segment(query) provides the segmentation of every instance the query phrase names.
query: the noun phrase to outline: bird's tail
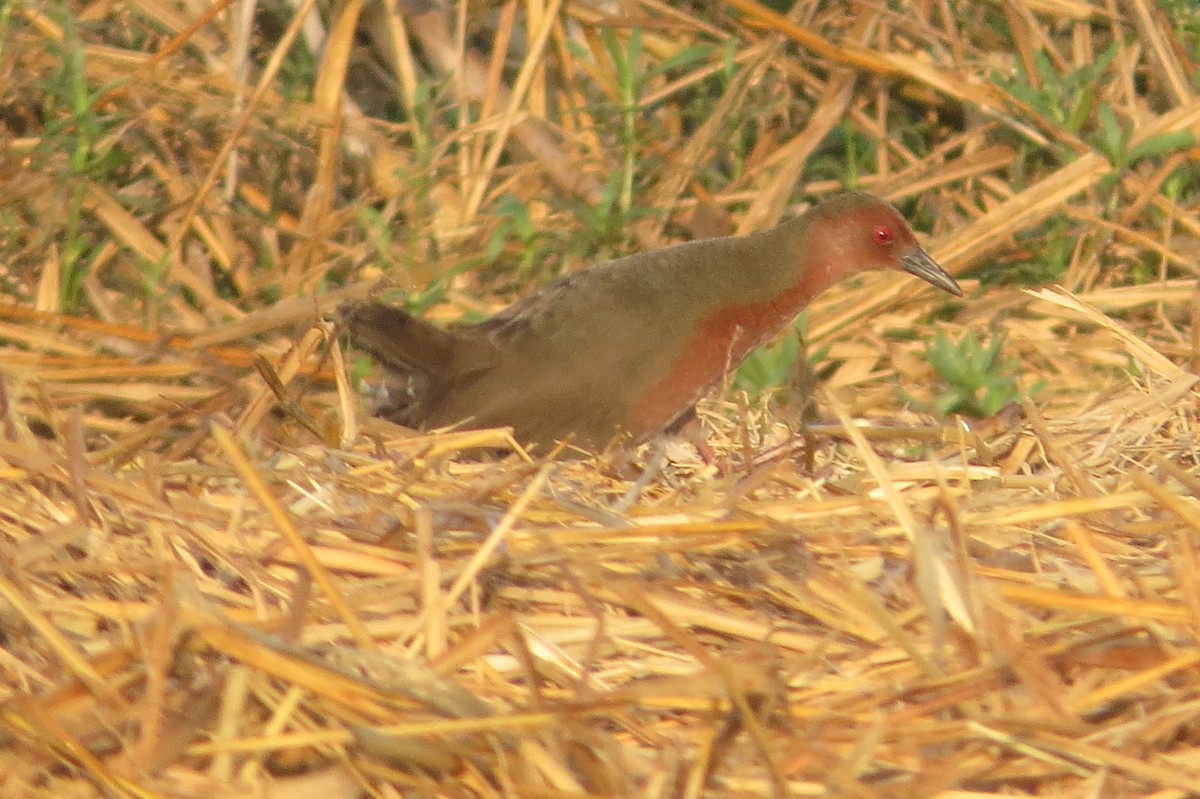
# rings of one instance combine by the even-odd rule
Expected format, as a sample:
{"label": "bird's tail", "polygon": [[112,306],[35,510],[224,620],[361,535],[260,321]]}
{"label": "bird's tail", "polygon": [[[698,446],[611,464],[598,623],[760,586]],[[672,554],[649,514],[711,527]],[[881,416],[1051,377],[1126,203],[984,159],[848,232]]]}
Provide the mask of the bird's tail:
{"label": "bird's tail", "polygon": [[338,314],[348,329],[354,345],[365,351],[381,365],[396,371],[435,376],[450,368],[458,340],[457,335],[415,317],[404,309],[376,302],[348,302],[338,309]]}

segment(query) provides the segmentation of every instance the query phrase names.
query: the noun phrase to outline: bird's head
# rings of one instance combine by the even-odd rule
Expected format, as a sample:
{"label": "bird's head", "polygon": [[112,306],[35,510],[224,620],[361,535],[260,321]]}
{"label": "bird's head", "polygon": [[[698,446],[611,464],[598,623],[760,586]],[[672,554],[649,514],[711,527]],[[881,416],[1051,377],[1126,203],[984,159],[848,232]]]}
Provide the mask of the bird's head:
{"label": "bird's head", "polygon": [[962,291],[956,281],[921,248],[910,228],[897,210],[885,201],[865,193],[845,193],[825,200],[806,214],[809,224],[807,243],[813,263],[828,273],[828,283],[832,284],[859,271],[892,269],[908,272],[955,296],[962,296]]}

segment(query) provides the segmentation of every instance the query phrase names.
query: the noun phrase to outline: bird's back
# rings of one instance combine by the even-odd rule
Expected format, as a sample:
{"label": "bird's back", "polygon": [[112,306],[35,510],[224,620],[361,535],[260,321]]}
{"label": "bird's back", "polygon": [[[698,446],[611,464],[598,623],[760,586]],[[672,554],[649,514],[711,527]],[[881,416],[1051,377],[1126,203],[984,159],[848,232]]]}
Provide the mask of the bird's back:
{"label": "bird's back", "polygon": [[[621,259],[562,278],[483,323],[461,331],[464,339],[485,339],[494,347],[495,363],[485,370],[452,374],[435,407],[429,408],[428,426],[439,426],[470,418],[473,426],[512,425],[520,439],[549,443],[573,433],[579,443],[600,447],[624,427],[637,438],[657,431],[643,429],[629,416],[647,391],[683,357],[702,320],[721,303],[753,290],[754,277],[745,273],[754,239],[748,237],[700,241]],[[722,374],[725,358],[723,351],[716,362],[697,372],[696,385],[679,387],[683,394],[698,395]]]}

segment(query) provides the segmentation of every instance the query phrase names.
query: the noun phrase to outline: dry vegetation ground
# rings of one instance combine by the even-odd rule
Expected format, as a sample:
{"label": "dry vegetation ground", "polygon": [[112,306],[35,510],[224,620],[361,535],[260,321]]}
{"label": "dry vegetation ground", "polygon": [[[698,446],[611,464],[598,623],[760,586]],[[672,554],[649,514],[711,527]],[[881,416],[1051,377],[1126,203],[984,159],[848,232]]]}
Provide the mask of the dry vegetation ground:
{"label": "dry vegetation ground", "polygon": [[[0,8],[0,446],[0,797],[942,796],[1177,797],[1200,795],[1200,406],[1197,19],[1187,0],[1038,0],[781,3],[782,15],[752,0],[697,4],[514,1],[447,9],[349,1],[307,17],[283,4],[7,1]],[[812,430],[797,437],[797,410],[732,392],[705,407],[714,466],[678,447],[661,475],[643,475],[643,458],[471,457],[481,441],[504,444],[503,433],[419,435],[366,418],[326,311],[387,281],[443,320],[499,308],[526,284],[615,253],[771,224],[796,204],[852,183],[897,201],[969,294],[953,303],[916,281],[872,276],[826,293],[810,312],[806,339],[822,378]],[[983,423],[921,411],[944,390],[924,353],[935,332],[1001,340],[1017,380],[1012,407]]]}

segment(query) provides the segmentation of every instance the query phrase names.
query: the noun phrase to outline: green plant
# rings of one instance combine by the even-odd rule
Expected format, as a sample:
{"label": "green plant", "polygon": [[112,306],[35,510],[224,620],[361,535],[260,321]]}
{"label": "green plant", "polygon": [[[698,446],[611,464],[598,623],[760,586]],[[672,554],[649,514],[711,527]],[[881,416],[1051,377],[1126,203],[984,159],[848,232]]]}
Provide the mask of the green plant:
{"label": "green plant", "polygon": [[1078,224],[1064,214],[1057,214],[1047,219],[1040,227],[1016,235],[1018,246],[1014,248],[1012,256],[988,261],[964,273],[961,277],[978,279],[983,286],[1020,285],[1038,285],[1055,282],[1068,271],[1079,237]]}
{"label": "green plant", "polygon": [[618,180],[615,206],[621,218],[628,218],[633,206],[635,176],[641,159],[644,143],[638,124],[644,113],[640,102],[646,86],[656,78],[712,57],[715,49],[709,46],[697,46],[686,48],[660,63],[647,69],[643,64],[643,35],[640,27],[631,28],[623,45],[613,28],[606,27],[601,30],[601,37],[615,71],[621,119],[620,141],[622,150],[622,166]]}
{"label": "green plant", "polygon": [[[1016,362],[1002,358],[1003,337],[996,333],[986,345],[973,331],[968,331],[959,342],[952,341],[943,331],[938,331],[933,341],[926,348],[926,358],[943,385],[930,403],[913,402],[917,406],[944,416],[958,414],[981,418],[993,416],[1008,404],[1020,399]],[[1040,389],[1040,384],[1035,386],[1031,393]]]}
{"label": "green plant", "polygon": [[[1143,158],[1154,157],[1190,147],[1195,143],[1195,137],[1189,130],[1175,130],[1149,137],[1136,145],[1132,145],[1133,125],[1131,121],[1119,122],[1115,113],[1107,103],[1102,103],[1097,110],[1099,125],[1089,142],[1113,164],[1113,171],[1103,179],[1105,188],[1114,188],[1123,171],[1130,165]],[[1117,202],[1115,194],[1110,202]]]}
{"label": "green plant", "polygon": [[1099,79],[1118,54],[1118,44],[1115,40],[1092,63],[1067,72],[1058,73],[1045,50],[1037,50],[1033,57],[1035,75],[1028,74],[1021,62],[1017,60],[1013,76],[993,75],[994,81],[1014,98],[1039,114],[1054,127],[1065,130],[1073,135],[1078,135],[1093,118],[1096,92],[1100,85]]}
{"label": "green plant", "polygon": [[738,368],[733,384],[735,389],[744,391],[753,398],[797,383],[798,370],[802,368],[804,358],[808,359],[808,373],[816,373],[820,365],[827,361],[828,347],[823,347],[813,353],[807,353],[805,342],[807,327],[807,313],[802,313],[797,321],[783,334],[774,341],[759,347],[750,354]]}
{"label": "green plant", "polygon": [[538,243],[548,237],[543,233],[539,233],[534,224],[527,205],[522,199],[514,195],[507,194],[498,199],[494,207],[494,214],[500,220],[487,243],[484,258],[487,263],[492,264],[498,263],[504,254],[510,250],[510,243],[515,242],[520,253],[519,260],[515,268],[516,277],[522,281],[528,278],[539,258]]}
{"label": "green plant", "polygon": [[[1136,145],[1132,145],[1133,123],[1127,120],[1122,124],[1110,103],[1097,101],[1103,86],[1101,78],[1119,53],[1118,41],[1114,41],[1091,63],[1070,71],[1058,72],[1045,51],[1039,50],[1033,56],[1035,74],[1029,74],[1018,60],[1012,77],[994,76],[996,83],[1016,99],[1038,114],[1053,127],[1084,139],[1113,163],[1113,173],[1105,179],[1104,188],[1114,188],[1122,170],[1140,159],[1157,156],[1192,146],[1196,137],[1187,130],[1169,131],[1149,138]],[[1117,202],[1115,194],[1109,202]]]}
{"label": "green plant", "polygon": [[877,148],[874,141],[856,128],[848,119],[829,133],[819,150],[810,160],[806,173],[812,178],[825,178],[838,181],[849,187],[857,186],[862,175],[875,174]]}
{"label": "green plant", "polygon": [[793,375],[798,358],[804,357],[800,333],[797,326],[789,330],[774,342],[759,347],[748,356],[738,368],[734,381],[734,387],[747,392],[751,396],[757,396],[765,392],[787,384]]}
{"label": "green plant", "polygon": [[64,37],[57,47],[61,67],[44,82],[46,102],[44,113],[47,122],[38,153],[49,165],[57,153],[66,153],[67,159],[65,218],[61,246],[59,303],[63,310],[72,311],[77,308],[94,244],[85,227],[84,203],[89,182],[104,182],[106,174],[127,158],[113,148],[113,139],[107,135],[113,123],[96,113],[96,102],[110,87],[92,91],[88,83],[85,65],[86,47],[75,26],[73,15],[64,11],[59,15]]}
{"label": "green plant", "polygon": [[622,123],[620,139],[623,153],[617,200],[617,207],[622,216],[628,213],[632,205],[634,176],[638,160],[640,145],[637,125],[638,115],[638,99],[645,77],[641,72],[642,37],[640,28],[633,28],[629,34],[626,47],[622,48],[613,29],[607,27],[602,30],[602,38],[614,65],[620,94],[620,108]]}

